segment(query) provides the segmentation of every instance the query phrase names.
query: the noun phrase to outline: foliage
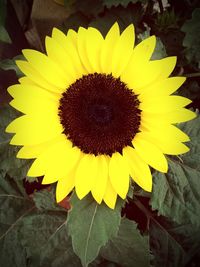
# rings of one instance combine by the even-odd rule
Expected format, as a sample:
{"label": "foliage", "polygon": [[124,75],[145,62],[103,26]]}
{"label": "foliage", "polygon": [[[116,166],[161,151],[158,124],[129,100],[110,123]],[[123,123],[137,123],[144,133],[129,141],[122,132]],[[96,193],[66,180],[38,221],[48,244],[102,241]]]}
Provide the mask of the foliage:
{"label": "foliage", "polygon": [[6,0],[1,0],[0,3],[0,41],[8,43],[11,43],[11,40],[7,31],[5,27],[6,11]]}
{"label": "foliage", "polygon": [[112,238],[108,243],[101,251],[101,255],[107,259],[117,263],[125,267],[131,267],[133,263],[137,266],[144,267],[149,266],[150,257],[149,248],[149,242],[147,236],[142,236],[137,228],[137,224],[123,217],[121,223],[117,237]]}
{"label": "foliage", "polygon": [[7,106],[0,108],[0,118],[1,116],[0,125],[0,161],[1,161],[0,165],[0,169],[1,169],[12,177],[16,179],[21,180],[25,178],[28,170],[32,161],[19,159],[16,158],[16,154],[19,149],[14,146],[10,146],[9,143],[11,138],[10,134],[5,133],[5,129],[9,122],[10,122],[19,115],[19,112],[17,112],[12,108],[8,106]]}
{"label": "foliage", "polygon": [[[5,104],[0,107],[0,204],[1,208],[0,219],[0,262],[3,267],[43,267],[84,266],[95,267],[99,266],[116,267],[148,266],[161,267],[197,267],[200,256],[199,250],[200,242],[200,168],[199,164],[200,152],[200,116],[192,121],[177,125],[190,136],[191,140],[188,144],[190,152],[178,157],[169,157],[169,172],[165,174],[155,172],[153,182],[153,192],[151,196],[134,186],[134,197],[131,190],[128,195],[128,203],[119,200],[115,210],[110,210],[103,204],[99,207],[89,196],[79,201],[74,193],[69,200],[72,207],[69,212],[55,202],[55,191],[53,186],[43,190],[36,191],[28,195],[24,187],[24,179],[32,180],[26,177],[27,171],[32,161],[16,159],[18,148],[8,145],[12,135],[5,133],[5,128],[19,113]],[[134,23],[136,31],[136,44],[150,35],[156,35],[157,43],[152,59],[158,59],[171,55],[177,55],[178,63],[174,71],[175,75],[189,77],[177,94],[183,95],[193,100],[191,107],[199,109],[200,91],[200,30],[200,6],[199,1],[169,1],[169,7],[162,6],[163,1],[131,0],[61,0],[56,2],[63,3],[64,7],[57,5],[62,10],[60,23],[62,30],[66,33],[69,28],[76,30],[81,26],[86,27],[92,26],[98,28],[104,37],[112,24],[117,20],[122,32],[130,23]],[[5,97],[1,95],[7,86],[15,82],[22,74],[16,66],[15,61],[20,55],[22,47],[20,37],[18,42],[11,44],[11,37],[17,35],[13,24],[11,28],[7,22],[12,21],[8,16],[7,0],[1,0],[0,5],[0,50],[5,49],[4,57],[0,52],[0,72],[2,81],[10,70],[14,70],[15,80],[4,81],[1,86],[0,101]],[[50,20],[56,4],[51,8],[45,8],[46,18],[41,20],[47,22],[40,27],[31,12],[37,8],[36,0],[16,4],[12,1],[17,16],[24,24],[16,24],[20,33],[28,40],[28,47],[37,48],[30,37],[32,31],[39,33],[38,40],[44,42],[42,35],[49,34],[54,23]],[[23,11],[26,6],[28,10],[26,19]],[[68,14],[63,18],[63,10]],[[38,13],[42,12],[38,7]]]}
{"label": "foliage", "polygon": [[199,212],[200,214],[200,205],[199,201],[200,197],[200,178],[199,160],[200,146],[200,117],[198,116],[195,120],[184,123],[182,127],[186,133],[190,136],[191,140],[189,144],[190,148],[190,152],[180,158],[174,158],[169,161],[169,170],[167,174],[155,173],[154,178],[154,187],[152,196],[151,200],[151,204],[153,209],[157,209],[159,213],[170,218],[178,223],[183,224],[189,223],[194,225],[200,227]]}
{"label": "foliage", "polygon": [[17,56],[12,59],[5,59],[0,62],[0,68],[4,70],[14,70],[16,73],[17,77],[22,77],[23,75],[24,74],[20,71],[15,62],[15,60],[20,60],[25,58],[21,55],[19,55]]}
{"label": "foliage", "polygon": [[92,198],[88,196],[83,199],[84,200],[79,200],[74,194],[71,200],[72,208],[69,214],[67,224],[69,231],[69,233],[72,238],[72,242],[74,251],[80,258],[83,266],[85,267],[96,258],[99,252],[101,247],[105,245],[108,241],[110,239],[116,236],[118,232],[121,218],[120,214],[121,206],[121,202],[120,200],[115,209],[113,210],[109,208],[104,204],[99,205],[99,204],[94,202]]}
{"label": "foliage", "polygon": [[200,8],[196,9],[195,9],[192,14],[192,18],[184,23],[181,29],[184,33],[185,31],[185,36],[183,42],[183,46],[186,47],[186,56],[190,63],[191,62],[193,61],[198,63],[198,67],[200,68],[200,31],[199,33],[200,25]]}
{"label": "foliage", "polygon": [[180,267],[187,266],[188,263],[190,263],[195,254],[199,254],[200,238],[200,229],[194,227],[190,224],[183,224],[169,223],[166,218],[159,219],[162,222],[156,221],[153,217],[150,224],[150,231],[149,229],[150,239],[150,243],[152,251],[155,256],[153,260],[153,266],[157,267],[161,266],[166,267]]}

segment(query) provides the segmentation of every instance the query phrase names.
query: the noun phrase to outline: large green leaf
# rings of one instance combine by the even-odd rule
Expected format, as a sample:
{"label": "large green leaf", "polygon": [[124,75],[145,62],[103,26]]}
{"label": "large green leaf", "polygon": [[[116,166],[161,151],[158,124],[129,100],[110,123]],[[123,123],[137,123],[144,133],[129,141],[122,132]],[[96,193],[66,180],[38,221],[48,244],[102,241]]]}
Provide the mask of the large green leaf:
{"label": "large green leaf", "polygon": [[72,208],[68,216],[67,224],[70,236],[72,237],[72,243],[74,251],[80,258],[83,266],[85,267],[96,258],[100,250],[100,248],[106,244],[108,240],[116,236],[118,232],[120,223],[121,215],[120,210],[121,212],[122,201],[118,201],[118,202],[114,210],[110,209],[103,203],[100,205],[95,202],[91,196],[86,196],[84,199],[80,200],[74,194],[71,200]]}
{"label": "large green leaf", "polygon": [[[82,266],[80,261],[78,257],[74,254],[71,242],[71,239],[68,234],[66,226],[66,219],[65,217],[65,221],[61,223],[59,227],[54,227],[54,231],[53,232],[50,236],[48,234],[48,240],[47,240],[45,245],[42,247],[41,254],[40,266],[43,267],[50,267],[48,266],[57,267],[69,266],[74,267],[80,267]],[[51,221],[52,223],[52,219],[51,217]],[[54,216],[53,219],[54,221]]]}
{"label": "large green leaf", "polygon": [[151,249],[154,255],[154,259],[153,266],[158,267],[162,266],[165,267],[185,267],[199,251],[200,241],[200,228],[196,228],[189,224],[185,224],[180,225],[169,223],[167,222],[166,218],[163,218],[162,223],[158,222],[152,217],[153,219],[150,224],[150,241]]}
{"label": "large green leaf", "polygon": [[167,174],[164,174],[156,172],[154,178],[153,191],[151,201],[152,208],[158,210],[159,213],[170,218],[175,221],[179,223],[191,223],[197,226],[200,226],[199,213],[200,215],[200,168],[199,164],[200,152],[200,117],[198,116],[195,120],[185,123],[180,127],[190,136],[191,140],[189,144],[191,149],[189,153],[186,154],[180,158],[174,158],[169,161],[169,170]]}
{"label": "large green leaf", "polygon": [[147,236],[142,236],[139,231],[135,222],[129,220],[124,218],[122,219],[118,234],[118,235],[110,240],[106,246],[102,249],[100,253],[104,258],[108,260],[116,263],[123,267],[130,267],[134,266],[145,267],[149,267],[150,261],[149,241]]}
{"label": "large green leaf", "polygon": [[188,134],[191,140],[188,144],[189,148],[190,146],[190,150],[188,153],[184,154],[181,156],[181,160],[182,164],[186,165],[187,167],[197,171],[198,172],[200,172],[199,157],[200,159],[200,118],[199,114],[197,114],[197,118],[193,120],[179,125],[179,128]]}
{"label": "large green leaf", "polygon": [[[57,206],[51,192],[43,191],[39,193],[35,193],[33,198],[34,202],[26,195],[23,189],[22,181],[16,181],[6,176],[4,172],[0,172],[0,204],[1,208],[0,219],[0,262],[3,267],[9,267],[13,266],[18,267],[60,267],[64,266],[81,267],[80,259],[74,254],[72,247],[71,240],[67,232],[66,224],[67,212],[61,207]],[[41,200],[44,195],[45,203]]]}
{"label": "large green leaf", "polygon": [[1,209],[0,216],[0,262],[3,267],[9,267],[13,266],[18,267],[26,267],[26,252],[21,242],[20,237],[19,231],[21,227],[24,217],[28,215],[34,208],[34,203],[24,194],[22,183],[17,183],[6,175],[2,170],[0,173],[0,205]]}
{"label": "large green leaf", "polygon": [[16,157],[17,151],[18,153],[19,148],[15,146],[9,144],[9,143],[12,136],[13,135],[5,133],[5,129],[8,124],[18,116],[19,116],[19,112],[17,112],[12,108],[9,106],[4,106],[0,108],[0,161],[0,169],[3,170],[10,175],[10,176],[19,180],[25,178],[28,170],[32,162],[31,160],[27,160],[17,159]]}
{"label": "large green leaf", "polygon": [[183,46],[186,47],[186,56],[189,61],[190,62],[194,61],[198,63],[199,69],[200,67],[200,30],[199,32],[200,26],[200,8],[198,8],[194,10],[192,14],[192,18],[184,23],[181,29],[184,33],[185,31],[185,37],[183,41]]}
{"label": "large green leaf", "polygon": [[67,215],[66,212],[60,211],[50,211],[42,212],[37,211],[24,218],[22,227],[21,228],[21,242],[25,249],[26,249],[27,257],[32,267],[47,267],[51,266],[53,267],[72,266],[76,267],[81,266],[80,262],[77,256],[74,254],[71,243],[71,239],[67,233],[66,226],[66,219]]}
{"label": "large green leaf", "polygon": [[35,204],[38,209],[35,212],[24,218],[23,222],[23,226],[21,229],[21,241],[23,245],[26,249],[28,259],[31,267],[60,267],[64,266],[81,267],[81,264],[79,259],[74,253],[72,248],[71,239],[68,234],[66,224],[67,215],[67,211],[61,207],[57,205],[54,196],[54,190],[51,191],[44,190],[34,193],[33,198]]}

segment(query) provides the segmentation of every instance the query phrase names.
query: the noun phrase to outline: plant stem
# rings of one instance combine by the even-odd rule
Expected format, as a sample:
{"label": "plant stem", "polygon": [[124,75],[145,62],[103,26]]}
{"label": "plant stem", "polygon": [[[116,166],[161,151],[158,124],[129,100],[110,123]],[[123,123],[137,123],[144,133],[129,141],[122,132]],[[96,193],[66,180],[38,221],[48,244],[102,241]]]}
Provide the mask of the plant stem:
{"label": "plant stem", "polygon": [[195,73],[184,74],[182,75],[188,78],[199,77],[200,77],[200,72]]}

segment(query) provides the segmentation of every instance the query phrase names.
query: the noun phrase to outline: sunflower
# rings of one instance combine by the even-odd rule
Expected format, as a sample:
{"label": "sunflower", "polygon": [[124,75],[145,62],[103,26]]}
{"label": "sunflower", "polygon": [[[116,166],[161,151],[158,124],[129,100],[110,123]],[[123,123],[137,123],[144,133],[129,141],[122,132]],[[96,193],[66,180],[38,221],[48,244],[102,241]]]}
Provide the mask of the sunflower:
{"label": "sunflower", "polygon": [[146,191],[152,191],[152,182],[151,167],[165,174],[169,168],[165,154],[176,155],[184,153],[190,149],[182,142],[189,141],[189,137],[174,125],[194,118],[195,114],[184,107],[190,103],[189,99],[172,94],[186,81],[184,77],[169,77],[176,65],[176,57],[168,57],[158,60],[150,60],[156,44],[155,36],[149,37],[134,47],[134,25],[130,25],[120,34],[119,26],[115,22],[104,39],[98,30],[91,27],[87,29],[80,27],[77,32],[70,29],[66,35],[54,27],[51,37],[46,37],[46,54],[30,49],[22,50],[27,61],[16,61],[17,65],[26,76],[19,79],[19,83],[8,88],[8,92],[14,98],[9,104],[24,114],[10,123],[5,131],[15,134],[9,144],[22,146],[17,155],[18,158],[31,158],[35,159],[28,172],[28,176],[34,177],[43,176],[43,185],[57,182],[56,195],[57,203],[65,198],[74,188],[79,199],[83,198],[90,192],[99,205],[103,200],[111,208],[115,207],[117,194],[124,200],[128,191],[131,179]]}

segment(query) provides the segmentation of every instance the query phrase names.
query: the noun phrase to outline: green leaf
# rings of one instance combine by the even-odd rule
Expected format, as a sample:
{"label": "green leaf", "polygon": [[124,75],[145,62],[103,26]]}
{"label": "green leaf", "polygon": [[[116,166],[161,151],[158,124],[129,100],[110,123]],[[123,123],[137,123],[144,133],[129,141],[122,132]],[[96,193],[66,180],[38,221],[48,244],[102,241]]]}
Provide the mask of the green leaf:
{"label": "green leaf", "polygon": [[0,61],[0,68],[4,70],[14,70],[16,72],[16,76],[19,78],[23,76],[24,75],[20,70],[17,65],[16,66],[15,60],[22,60],[25,58],[21,55],[19,55],[17,56],[12,59],[5,59]]}
{"label": "green leaf", "polygon": [[6,29],[5,28],[5,24],[6,8],[6,0],[1,0],[0,3],[0,41],[8,43],[11,43],[11,40]]}
{"label": "green leaf", "polygon": [[35,212],[24,218],[23,223],[21,230],[21,242],[26,249],[27,257],[30,263],[30,267],[39,267],[37,266],[46,267],[57,267],[68,266],[77,267],[81,266],[79,258],[75,255],[72,248],[71,239],[68,234],[66,224],[67,214],[66,210],[61,207],[55,203],[54,195],[54,190],[49,192],[46,190],[42,190],[42,191],[34,193],[33,198],[37,209]]}
{"label": "green leaf", "polygon": [[[61,223],[59,227],[54,226],[54,230],[52,234],[50,236],[48,233],[48,239],[46,243],[42,248],[41,253],[40,266],[45,267],[50,267],[48,266],[57,267],[69,266],[72,267],[82,267],[81,263],[79,259],[75,254],[72,247],[71,241],[71,237],[69,237],[67,230],[66,223],[66,219],[65,217],[65,221]],[[53,221],[50,217],[50,222],[54,221],[54,217],[53,216]]]}
{"label": "green leaf", "polygon": [[55,196],[55,190],[54,188],[49,191],[46,189],[39,191],[35,192],[33,196],[33,199],[38,210],[47,210],[60,211],[64,211],[65,209],[60,206],[56,203]]}
{"label": "green leaf", "polygon": [[0,261],[2,266],[7,267],[13,266],[18,267],[26,267],[26,253],[20,241],[19,230],[24,217],[33,210],[34,206],[33,202],[27,197],[23,191],[23,187],[22,182],[17,183],[13,180],[7,176],[6,177],[4,171],[0,171],[0,205],[1,209],[0,218]]}
{"label": "green leaf", "polygon": [[179,128],[186,133],[187,133],[190,138],[191,141],[187,144],[189,146],[190,150],[188,153],[182,155],[181,158],[182,163],[187,166],[187,167],[197,171],[199,174],[200,170],[199,160],[200,154],[200,115],[198,114],[197,113],[197,118],[191,121],[186,122],[179,125]]}
{"label": "green leaf", "polygon": [[72,243],[74,251],[80,258],[83,266],[85,267],[96,258],[100,250],[100,248],[106,244],[108,240],[116,236],[119,229],[121,214],[122,201],[118,201],[118,202],[114,210],[110,209],[103,203],[100,205],[95,202],[91,196],[87,196],[83,199],[79,200],[74,193],[71,200],[72,208],[68,216],[67,224],[70,236],[72,237]]}
{"label": "green leaf", "polygon": [[199,32],[200,26],[200,8],[198,8],[194,10],[192,14],[192,18],[184,23],[181,29],[184,33],[185,31],[185,36],[183,42],[183,46],[186,47],[186,56],[189,62],[197,62],[198,64],[199,69],[200,67],[200,30]]}
{"label": "green leaf", "polygon": [[169,170],[167,174],[160,173],[156,172],[154,176],[153,190],[152,195],[151,202],[152,208],[158,210],[159,213],[170,218],[175,221],[179,223],[191,223],[197,226],[200,226],[199,213],[200,215],[200,169],[199,165],[200,151],[200,117],[198,116],[195,120],[182,124],[181,128],[190,136],[191,140],[189,144],[191,148],[190,152],[184,155],[180,158],[174,158],[173,160],[169,160]]}
{"label": "green leaf", "polygon": [[[68,234],[66,224],[67,212],[62,207],[56,206],[55,202],[52,196],[53,192],[48,192],[49,194],[44,190],[39,193],[34,193],[33,198],[34,202],[28,197],[24,191],[22,181],[16,181],[5,175],[5,172],[0,171],[0,205],[1,209],[0,218],[0,262],[3,267],[9,267],[13,266],[18,267],[61,267],[65,266],[82,267],[79,258],[74,253],[72,248],[71,239]],[[44,196],[45,203],[41,201]]]}
{"label": "green leaf", "polygon": [[20,180],[25,178],[28,170],[29,169],[32,162],[32,160],[26,160],[18,159],[17,160],[16,155],[19,149],[18,147],[9,144],[12,135],[10,134],[5,133],[5,129],[9,123],[17,117],[19,116],[19,113],[9,106],[4,106],[0,108],[0,119],[1,117],[0,124],[0,169],[4,170],[7,173],[12,177],[17,179]]}
{"label": "green leaf", "polygon": [[0,119],[1,117],[0,124],[0,145],[4,144],[5,143],[9,142],[12,136],[12,134],[9,134],[5,132],[5,129],[9,123],[17,117],[20,113],[14,110],[14,109],[7,105],[0,107]]}
{"label": "green leaf", "polygon": [[0,41],[7,43],[11,43],[12,42],[7,31],[4,26],[0,25]]}
{"label": "green leaf", "polygon": [[123,218],[120,226],[119,231],[117,236],[111,239],[105,247],[101,249],[100,253],[102,257],[108,260],[116,263],[124,267],[133,267],[131,266],[148,267],[149,265],[150,256],[149,245],[149,241],[147,236],[142,236],[137,228],[137,224],[134,222],[127,219]]}
{"label": "green leaf", "polygon": [[150,241],[151,249],[154,255],[153,266],[158,267],[162,266],[165,267],[185,267],[191,260],[199,251],[200,241],[200,228],[195,228],[192,224],[179,225],[174,223],[170,223],[164,218],[158,220],[162,222],[157,222],[153,216],[150,225]]}
{"label": "green leaf", "polygon": [[[62,266],[60,261],[68,267],[67,261],[59,257],[59,253],[62,253],[62,258],[65,253],[69,259],[72,253],[72,249],[71,242],[67,234],[66,227],[66,212],[42,212],[36,211],[23,219],[23,223],[21,229],[20,236],[21,234],[21,242],[24,248],[26,248],[27,257],[29,261],[33,267],[40,266],[50,266],[50,263],[53,259],[53,263],[51,266],[56,266],[54,262],[57,262],[58,266]],[[68,255],[68,249],[70,249],[71,253]],[[78,258],[74,254],[73,255],[77,260]],[[59,246],[62,245],[62,247]]]}
{"label": "green leaf", "polygon": [[116,6],[120,5],[124,7],[127,7],[129,3],[133,3],[133,4],[137,2],[147,3],[146,2],[148,1],[146,0],[103,0],[103,4],[108,8],[111,8],[112,6]]}

